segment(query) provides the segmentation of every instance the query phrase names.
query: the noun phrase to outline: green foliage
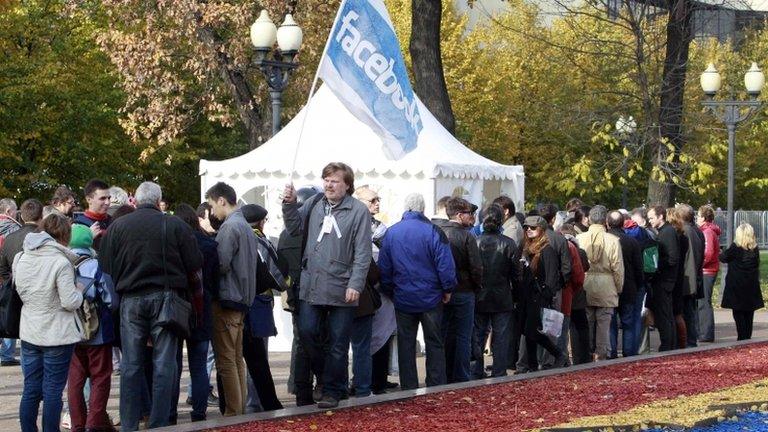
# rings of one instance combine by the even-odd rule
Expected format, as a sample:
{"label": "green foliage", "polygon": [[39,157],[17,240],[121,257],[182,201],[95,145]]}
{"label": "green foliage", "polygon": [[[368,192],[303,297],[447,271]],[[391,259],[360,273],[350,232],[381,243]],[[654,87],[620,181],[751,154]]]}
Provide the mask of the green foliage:
{"label": "green foliage", "polygon": [[160,181],[170,199],[198,200],[197,164],[199,157],[230,157],[243,151],[242,139],[237,133],[212,126],[204,119],[198,119],[184,138],[175,141],[166,149],[140,162],[139,157],[147,142],[132,143],[119,123],[124,97],[112,65],[96,45],[94,39],[101,25],[97,3],[83,3],[77,11],[68,10],[66,1],[27,1],[10,3],[0,16],[0,173],[0,197],[11,196],[20,200],[34,196],[47,201],[52,189],[63,183],[78,191],[89,178],[97,177],[130,190],[146,179]]}

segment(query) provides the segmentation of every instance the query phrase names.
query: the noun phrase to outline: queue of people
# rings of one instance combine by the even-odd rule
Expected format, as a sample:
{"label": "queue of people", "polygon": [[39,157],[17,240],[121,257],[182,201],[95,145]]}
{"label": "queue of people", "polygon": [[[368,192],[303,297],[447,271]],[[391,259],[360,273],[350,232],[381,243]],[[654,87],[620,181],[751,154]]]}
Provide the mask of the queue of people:
{"label": "queue of people", "polygon": [[[64,387],[73,431],[115,430],[106,408],[113,373],[120,373],[120,428],[128,431],[176,424],[184,345],[191,378],[189,389],[192,421],[205,420],[212,393],[212,367],[215,362],[217,398],[213,400],[226,417],[251,411],[282,409],[269,368],[267,340],[276,333],[272,312],[276,294],[283,292],[283,307],[293,313],[294,335],[289,386],[298,406],[314,404],[323,409],[335,408],[342,399],[382,393],[398,385],[388,382],[392,346],[395,339],[401,390],[417,389],[417,329],[423,328],[427,387],[559,367],[638,354],[648,349],[648,327],[659,331],[661,351],[696,346],[699,341],[714,341],[712,293],[720,262],[730,265],[721,306],[732,309],[740,340],[751,337],[754,311],[763,307],[759,276],[759,253],[751,225],[738,226],[734,243],[720,253],[718,229],[710,206],[613,210],[571,199],[562,213],[553,203],[520,214],[511,199],[501,195],[482,210],[462,197],[444,197],[437,201],[434,218],[427,217],[424,196],[415,193],[406,196],[400,221],[388,227],[377,219],[382,199],[368,185],[355,189],[353,169],[342,163],[330,163],[322,171],[323,189],[285,187],[281,202],[285,230],[276,246],[263,234],[268,210],[255,204],[239,205],[235,189],[223,182],[210,187],[198,208],[182,203],[170,214],[160,186],[150,181],[139,185],[133,196],[100,180],[90,180],[83,189],[88,209],[75,213],[75,194],[65,187],[58,188],[48,207],[32,198],[17,208],[14,200],[0,199],[0,277],[4,289],[15,289],[21,300],[19,335],[25,385],[18,413],[23,431],[36,431],[41,400],[43,431],[60,430]],[[19,365],[14,353],[15,340],[5,339],[1,353],[3,366]],[[492,365],[486,365],[486,353],[492,353]]]}

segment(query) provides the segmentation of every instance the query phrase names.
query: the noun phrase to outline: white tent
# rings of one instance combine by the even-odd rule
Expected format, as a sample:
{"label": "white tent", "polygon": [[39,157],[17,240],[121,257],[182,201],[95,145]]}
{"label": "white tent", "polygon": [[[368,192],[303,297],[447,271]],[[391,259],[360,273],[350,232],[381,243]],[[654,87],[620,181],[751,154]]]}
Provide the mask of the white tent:
{"label": "white tent", "polygon": [[366,125],[353,116],[327,87],[322,86],[306,106],[277,135],[257,149],[238,157],[222,161],[200,160],[201,195],[216,182],[223,181],[233,186],[242,202],[260,204],[268,210],[270,215],[265,232],[271,237],[277,237],[283,226],[279,197],[286,183],[291,182],[291,168],[303,122],[300,152],[296,160],[293,182],[297,188],[309,185],[323,185],[319,174],[326,164],[333,161],[345,162],[355,170],[355,187],[367,185],[378,192],[381,198],[382,220],[390,225],[400,219],[403,200],[408,193],[419,192],[425,196],[427,216],[433,214],[435,201],[444,195],[461,196],[482,207],[501,194],[508,195],[515,203],[517,208],[522,209],[524,200],[524,167],[503,165],[478,155],[463,145],[444,129],[419,100],[418,105],[422,117],[423,129],[420,134],[417,148],[398,161],[385,158],[381,139]]}
{"label": "white tent", "polygon": [[[270,212],[264,232],[275,240],[283,228],[280,199],[285,184],[291,181],[291,168],[304,118],[309,113],[305,123],[300,152],[297,156],[293,181],[297,188],[309,185],[322,186],[321,171],[326,164],[333,161],[342,161],[355,169],[355,187],[366,185],[377,191],[382,200],[380,219],[389,225],[400,219],[404,197],[411,192],[420,192],[425,196],[427,215],[433,214],[435,201],[445,195],[462,196],[472,202],[483,206],[500,194],[507,194],[521,210],[524,199],[524,174],[522,166],[505,166],[478,155],[463,145],[444,129],[422,103],[418,101],[423,124],[416,149],[397,161],[385,158],[381,139],[366,125],[353,116],[328,88],[321,87],[306,107],[273,138],[255,150],[235,158],[222,161],[200,160],[201,195],[216,182],[223,181],[234,187],[241,202],[261,204]],[[290,314],[283,311],[278,300],[273,311],[279,336],[270,340],[269,350],[275,352],[291,351],[292,327]]]}

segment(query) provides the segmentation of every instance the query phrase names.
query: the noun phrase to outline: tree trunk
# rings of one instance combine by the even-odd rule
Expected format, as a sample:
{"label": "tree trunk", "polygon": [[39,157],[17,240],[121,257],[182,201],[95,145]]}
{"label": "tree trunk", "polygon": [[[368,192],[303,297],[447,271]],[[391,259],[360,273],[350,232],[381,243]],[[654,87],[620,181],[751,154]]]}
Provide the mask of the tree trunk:
{"label": "tree trunk", "polygon": [[440,39],[441,9],[441,0],[412,0],[412,29],[409,47],[412,62],[415,85],[415,91],[425,105],[438,120],[451,134],[455,134],[455,120],[445,81],[441,57]]}
{"label": "tree trunk", "polygon": [[655,165],[662,169],[666,179],[660,182],[653,179],[649,179],[648,194],[648,204],[654,205],[673,206],[676,192],[676,185],[672,182],[670,174],[675,174],[667,165],[666,159],[670,151],[663,141],[673,144],[677,155],[684,144],[682,130],[684,91],[686,78],[689,49],[692,38],[692,19],[694,8],[691,0],[672,0],[668,3],[669,11],[669,19],[666,30],[667,42],[660,103],[659,122],[659,132],[660,140],[655,143],[653,151]]}
{"label": "tree trunk", "polygon": [[222,42],[212,29],[201,24],[201,18],[198,14],[196,18],[198,22],[198,38],[214,52],[221,77],[228,87],[236,106],[248,140],[249,149],[252,150],[264,143],[266,137],[271,137],[270,128],[263,120],[263,114],[255,97],[252,89],[242,71],[238,68],[233,67],[230,59],[224,50],[220,49]]}

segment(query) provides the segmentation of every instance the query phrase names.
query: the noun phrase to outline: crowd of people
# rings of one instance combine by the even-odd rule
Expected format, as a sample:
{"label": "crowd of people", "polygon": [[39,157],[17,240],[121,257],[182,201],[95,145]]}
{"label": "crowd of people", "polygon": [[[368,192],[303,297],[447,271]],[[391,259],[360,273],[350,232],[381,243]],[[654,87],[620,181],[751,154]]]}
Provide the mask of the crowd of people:
{"label": "crowd of people", "polygon": [[[30,198],[18,207],[12,199],[0,199],[0,278],[4,290],[15,289],[21,301],[18,337],[21,341],[21,361],[14,358],[15,339],[2,340],[2,366],[22,365],[24,387],[19,413],[22,432],[36,431],[41,400],[43,431],[59,431],[65,387],[72,431],[114,431],[106,409],[113,374],[120,374],[120,428],[126,431],[176,424],[184,346],[190,374],[189,397],[192,422],[206,419],[208,404],[214,402],[224,416],[281,408],[269,367],[267,339],[277,333],[272,313],[275,295],[282,293],[283,307],[293,313],[294,331],[289,388],[298,406],[314,404],[323,409],[335,408],[342,399],[382,393],[398,385],[388,381],[394,338],[401,390],[418,388],[417,331],[423,328],[427,387],[526,372],[639,354],[650,349],[648,330],[655,327],[660,337],[659,351],[690,347],[715,338],[712,294],[721,261],[729,265],[721,306],[732,309],[739,340],[751,338],[754,311],[763,306],[758,269],[759,253],[751,225],[738,226],[733,244],[721,252],[713,208],[705,205],[695,210],[689,205],[613,210],[571,199],[561,212],[555,204],[543,204],[523,215],[508,196],[499,196],[483,209],[461,197],[442,197],[436,204],[436,214],[429,219],[422,194],[407,195],[401,220],[388,227],[377,219],[382,201],[373,188],[354,186],[354,170],[343,163],[330,163],[322,170],[323,188],[285,186],[281,213],[286,226],[275,246],[263,233],[268,211],[256,204],[239,205],[235,190],[223,182],[210,187],[198,208],[180,202],[171,215],[159,185],[144,181],[132,195],[95,178],[84,185],[85,211],[77,211],[75,194],[65,186],[59,187],[48,205]],[[218,399],[212,395],[211,374],[215,363]],[[485,366],[486,354],[492,354],[492,365]]]}

